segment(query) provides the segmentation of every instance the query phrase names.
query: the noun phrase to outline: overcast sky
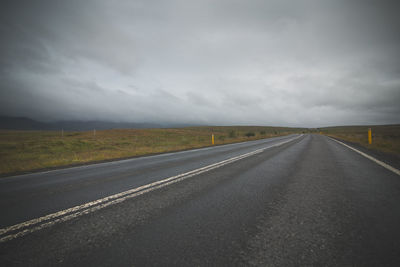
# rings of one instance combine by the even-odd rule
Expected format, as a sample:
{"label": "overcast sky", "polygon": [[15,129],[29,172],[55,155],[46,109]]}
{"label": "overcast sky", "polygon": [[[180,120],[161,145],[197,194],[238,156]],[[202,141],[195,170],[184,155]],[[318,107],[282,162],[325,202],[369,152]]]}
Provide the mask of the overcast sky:
{"label": "overcast sky", "polygon": [[85,1],[78,0],[20,1],[2,1],[0,12],[0,114],[29,117],[41,120],[105,120],[131,122],[164,122],[224,125],[270,125],[315,127],[331,125],[400,123],[400,30],[399,1],[303,0],[284,1],[186,0],[154,1],[150,0],[114,1],[107,0]]}

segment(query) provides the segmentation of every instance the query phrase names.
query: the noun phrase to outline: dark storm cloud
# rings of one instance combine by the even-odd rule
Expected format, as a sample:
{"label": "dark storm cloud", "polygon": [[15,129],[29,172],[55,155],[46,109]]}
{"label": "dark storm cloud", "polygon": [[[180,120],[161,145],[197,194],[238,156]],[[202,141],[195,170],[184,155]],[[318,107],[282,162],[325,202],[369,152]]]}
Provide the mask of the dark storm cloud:
{"label": "dark storm cloud", "polygon": [[398,15],[399,5],[396,1],[237,1],[226,0],[210,1],[55,1],[3,1],[0,17],[0,114],[27,116],[45,120],[64,119],[92,119],[122,121],[160,121],[211,124],[247,124],[316,126],[340,124],[399,123],[400,105],[400,20]]}

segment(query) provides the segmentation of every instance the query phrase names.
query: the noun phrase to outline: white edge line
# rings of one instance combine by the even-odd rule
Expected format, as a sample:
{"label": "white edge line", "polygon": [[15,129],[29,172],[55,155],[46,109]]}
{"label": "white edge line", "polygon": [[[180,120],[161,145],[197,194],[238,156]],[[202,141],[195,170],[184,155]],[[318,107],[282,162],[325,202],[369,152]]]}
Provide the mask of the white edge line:
{"label": "white edge line", "polygon": [[180,151],[168,152],[158,154],[148,155],[142,155],[135,157],[130,158],[113,160],[109,161],[96,163],[92,163],[88,162],[87,164],[78,166],[63,167],[58,169],[47,170],[45,171],[28,173],[12,175],[10,176],[0,177],[0,182],[4,181],[7,179],[16,179],[28,176],[57,172],[61,172],[67,170],[82,169],[86,168],[104,166],[117,164],[125,162],[135,161],[146,158],[152,158],[169,156],[173,154],[178,154],[194,152],[199,151],[208,150],[222,147],[244,145],[242,144],[253,142],[255,143],[259,141],[260,142],[268,140],[268,142],[275,140],[276,141],[281,140],[296,134],[288,134],[290,135],[279,136],[254,140],[238,142],[236,143],[230,143],[217,146],[209,146]]}
{"label": "white edge line", "polygon": [[400,176],[400,170],[397,169],[375,158],[369,155],[354,148],[342,142],[330,137],[327,138],[331,138],[330,139],[335,141],[338,143],[339,143],[356,152],[367,158],[381,166],[391,171]]}
{"label": "white edge line", "polygon": [[[186,179],[194,176],[223,166],[239,160],[262,152],[267,149],[279,146],[304,136],[302,134],[298,136],[282,142],[234,157],[181,174],[174,176],[148,184],[129,190],[106,197],[67,209],[14,225],[0,229],[0,235],[4,235],[0,239],[0,243],[11,240],[53,225],[59,222],[63,222],[91,212],[96,211],[111,205],[119,203],[123,201],[149,192]],[[35,226],[32,228],[25,229],[14,234],[5,235],[9,233],[20,229],[29,227],[30,226]]]}

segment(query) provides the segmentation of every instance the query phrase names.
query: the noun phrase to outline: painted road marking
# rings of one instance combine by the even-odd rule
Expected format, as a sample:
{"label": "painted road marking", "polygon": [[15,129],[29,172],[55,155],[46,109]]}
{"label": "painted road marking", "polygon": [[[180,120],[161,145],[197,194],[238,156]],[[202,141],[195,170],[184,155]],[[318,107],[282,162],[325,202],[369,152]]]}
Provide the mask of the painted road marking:
{"label": "painted road marking", "polygon": [[13,175],[5,177],[0,180],[0,183],[9,179],[15,179],[22,178],[28,176],[35,176],[43,174],[52,173],[61,173],[67,170],[76,170],[88,168],[96,168],[102,166],[114,165],[122,163],[130,162],[134,161],[143,160],[144,158],[148,159],[162,157],[167,157],[171,155],[175,155],[179,154],[190,153],[198,151],[203,151],[235,146],[242,146],[248,144],[259,144],[259,145],[288,138],[290,135],[288,136],[280,136],[272,138],[259,139],[259,140],[246,141],[235,143],[225,144],[216,146],[202,147],[194,149],[180,151],[170,152],[152,155],[145,155],[138,157],[129,158],[97,163],[88,163],[87,165],[66,167],[64,168],[49,170],[45,171],[22,174]]}
{"label": "painted road marking", "polygon": [[331,139],[343,145],[367,158],[374,162],[391,171],[400,176],[400,170],[397,169],[375,158],[369,155],[354,148],[348,145],[333,138],[328,137]]}
{"label": "painted road marking", "polygon": [[53,225],[57,223],[66,221],[101,209],[124,201],[172,184],[226,165],[262,152],[268,149],[288,143],[303,136],[303,134],[294,138],[250,152],[234,157],[181,174],[174,176],[155,182],[132,189],[97,200],[80,205],[44,216],[4,228],[0,229],[0,242],[8,241]]}

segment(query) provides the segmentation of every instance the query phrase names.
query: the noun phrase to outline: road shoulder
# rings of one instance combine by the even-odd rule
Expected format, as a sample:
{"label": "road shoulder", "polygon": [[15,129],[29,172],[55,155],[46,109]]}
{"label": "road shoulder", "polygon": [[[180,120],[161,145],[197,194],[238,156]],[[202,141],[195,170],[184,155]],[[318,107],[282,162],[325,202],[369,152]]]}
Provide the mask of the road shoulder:
{"label": "road shoulder", "polygon": [[381,161],[397,169],[400,169],[400,155],[397,155],[371,149],[369,149],[357,143],[352,142],[344,140],[340,138],[330,136],[326,136],[341,142],[354,148],[364,153]]}

